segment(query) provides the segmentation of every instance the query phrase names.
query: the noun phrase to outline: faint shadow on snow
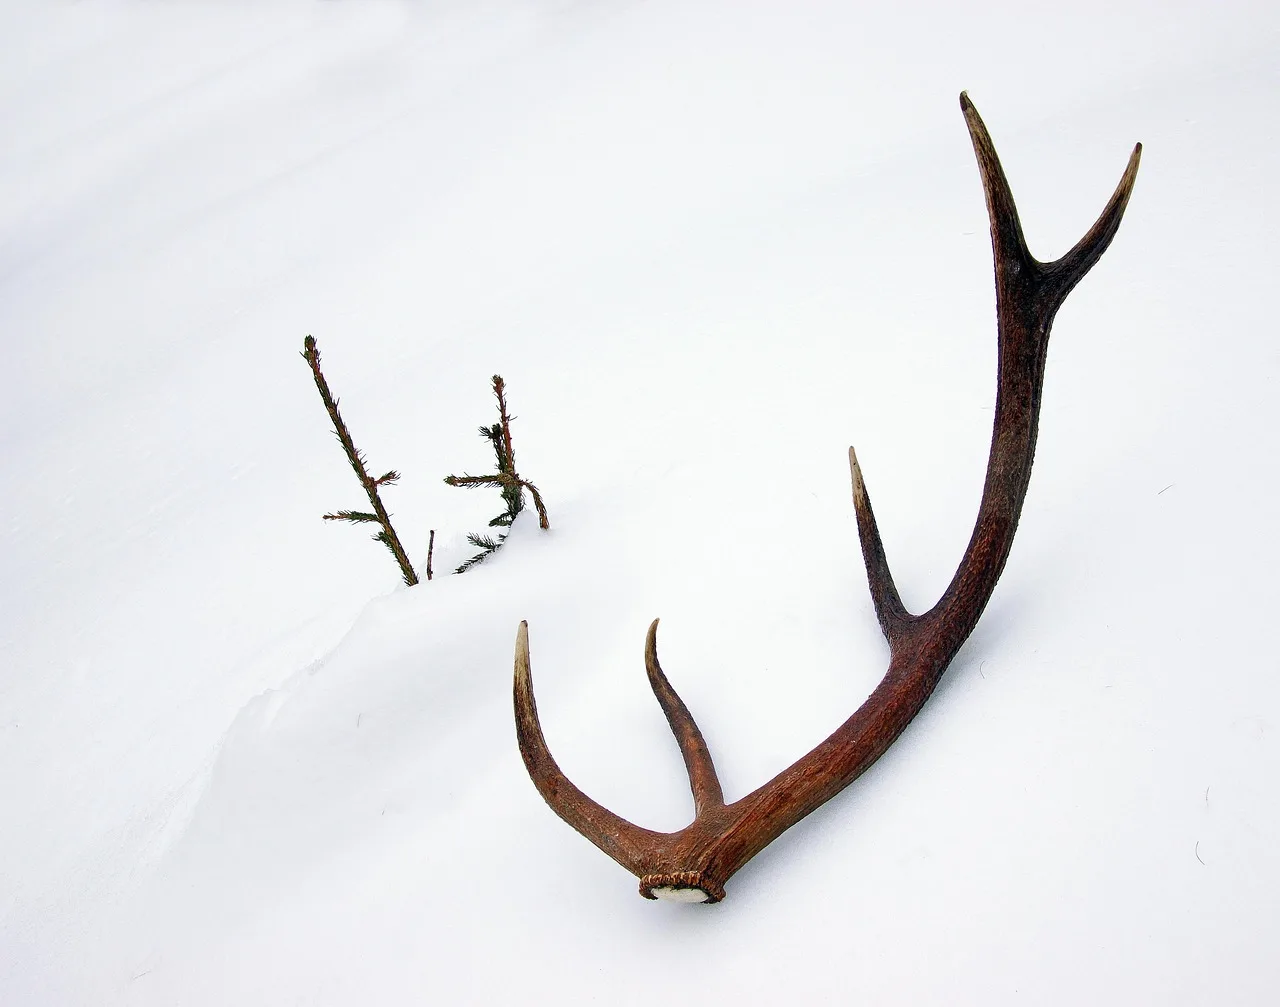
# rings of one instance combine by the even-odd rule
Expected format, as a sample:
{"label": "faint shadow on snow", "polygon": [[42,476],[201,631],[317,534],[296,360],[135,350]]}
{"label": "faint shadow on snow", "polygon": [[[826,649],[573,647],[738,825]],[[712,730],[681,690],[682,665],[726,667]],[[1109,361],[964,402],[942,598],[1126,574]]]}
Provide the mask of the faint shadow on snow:
{"label": "faint shadow on snow", "polygon": [[282,634],[250,662],[243,677],[253,680],[279,678],[278,668],[294,667],[280,684],[250,699],[236,714],[197,772],[180,788],[172,793],[159,810],[161,820],[147,840],[142,862],[153,863],[164,858],[188,830],[207,792],[224,748],[230,739],[250,723],[264,729],[287,701],[299,678],[316,672],[351,631],[368,605],[354,609],[348,606],[319,615]]}
{"label": "faint shadow on snow", "polygon": [[[494,705],[509,703],[510,639],[493,637],[493,625],[519,621],[502,609],[529,604],[525,587],[536,587],[535,542],[524,542],[524,563],[499,554],[476,573],[386,595],[366,605],[343,634],[341,623],[329,626],[328,638],[342,634],[337,646],[300,667],[279,686],[254,697],[238,712],[203,771],[172,804],[155,843],[154,868],[137,903],[137,916],[123,928],[131,963],[198,956],[202,940],[222,940],[251,930],[272,907],[304,901],[321,887],[346,884],[369,859],[361,851],[414,836],[451,812],[494,762],[511,757],[508,718],[494,715]],[[514,603],[493,598],[497,577]]]}
{"label": "faint shadow on snow", "polygon": [[[190,817],[170,845],[174,862],[202,858],[206,867],[219,863],[242,870],[294,845],[292,840],[322,834],[331,843],[352,815],[382,814],[395,803],[399,777],[447,738],[451,728],[439,722],[442,710],[455,708],[466,691],[465,673],[435,674],[412,664],[412,653],[450,651],[429,638],[421,620],[416,626],[407,618],[417,606],[395,595],[369,604],[332,653],[300,669],[279,687],[256,696],[243,707],[224,736],[193,801]],[[301,842],[288,858],[297,864],[316,843]],[[469,663],[465,641],[457,642],[456,664]]]}

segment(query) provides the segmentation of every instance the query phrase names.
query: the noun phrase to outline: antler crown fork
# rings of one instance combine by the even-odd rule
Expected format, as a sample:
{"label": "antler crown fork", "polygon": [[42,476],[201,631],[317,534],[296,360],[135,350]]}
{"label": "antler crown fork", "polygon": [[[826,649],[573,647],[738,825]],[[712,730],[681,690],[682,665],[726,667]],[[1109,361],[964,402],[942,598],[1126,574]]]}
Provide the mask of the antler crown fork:
{"label": "antler crown fork", "polygon": [[1096,223],[1068,254],[1053,262],[1039,262],[1028,251],[1013,198],[986,127],[965,93],[959,97],[980,170],[990,221],[997,296],[998,334],[997,396],[989,461],[975,528],[955,575],[939,601],[925,614],[910,614],[903,605],[889,569],[862,473],[852,446],[849,450],[853,503],[875,613],[891,650],[885,678],[850,718],[817,747],[755,791],[726,805],[706,742],[685,705],[669,683],[657,660],[655,619],[646,636],[645,661],[650,684],[678,742],[687,769],[696,813],[690,826],[673,833],[655,833],[619,817],[585,795],[562,772],[549,752],[538,718],[532,687],[527,626],[521,622],[516,640],[514,698],[518,744],[533,783],[556,814],[639,879],[641,896],[692,902],[719,902],[727,879],[775,838],[845,788],[881,756],[917,714],[982,614],[1006,562],[1027,491],[1036,440],[1048,336],[1056,310],[1111,243],[1130,197],[1140,160],[1141,144],[1136,145],[1120,182]]}

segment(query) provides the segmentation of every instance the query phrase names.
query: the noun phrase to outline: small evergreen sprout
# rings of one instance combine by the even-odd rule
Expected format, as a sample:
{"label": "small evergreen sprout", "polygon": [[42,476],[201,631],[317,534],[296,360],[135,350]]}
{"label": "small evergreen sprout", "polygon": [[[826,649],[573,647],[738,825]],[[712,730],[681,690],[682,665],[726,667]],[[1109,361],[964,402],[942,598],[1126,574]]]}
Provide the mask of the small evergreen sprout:
{"label": "small evergreen sprout", "polygon": [[[497,471],[492,474],[477,476],[467,475],[446,477],[444,481],[450,486],[473,487],[494,487],[499,489],[504,503],[504,511],[488,523],[491,528],[508,528],[525,507],[524,490],[528,489],[539,516],[539,525],[544,530],[549,529],[549,519],[540,492],[531,482],[522,478],[516,470],[509,423],[515,418],[509,415],[505,395],[505,385],[501,376],[495,374],[492,379],[493,390],[498,403],[499,423],[478,428],[480,436],[491,444],[495,455]],[[481,551],[460,565],[454,573],[461,574],[485,560],[505,542],[507,532],[500,532],[496,539],[489,534],[468,534],[468,541]]]}
{"label": "small evergreen sprout", "polygon": [[357,449],[338,408],[338,400],[333,397],[321,371],[319,350],[313,337],[309,335],[304,340],[303,358],[309,363],[318,391],[334,426],[334,431],[359,481],[367,494],[372,511],[341,510],[323,515],[324,520],[355,523],[378,524],[381,529],[372,537],[386,546],[396,560],[406,585],[411,586],[418,584],[419,580],[390,521],[390,517],[379,496],[378,487],[396,484],[400,477],[398,472],[391,470],[376,478],[369,475],[364,454]]}

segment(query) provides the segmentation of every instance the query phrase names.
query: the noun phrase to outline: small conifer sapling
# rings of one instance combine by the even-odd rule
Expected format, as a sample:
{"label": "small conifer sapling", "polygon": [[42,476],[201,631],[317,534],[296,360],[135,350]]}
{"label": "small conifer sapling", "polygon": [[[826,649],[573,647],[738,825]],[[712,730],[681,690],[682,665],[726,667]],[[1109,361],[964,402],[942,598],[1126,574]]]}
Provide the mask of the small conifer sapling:
{"label": "small conifer sapling", "polygon": [[377,523],[381,529],[372,537],[386,546],[396,560],[406,585],[411,586],[418,584],[419,580],[391,523],[390,517],[379,496],[378,487],[392,485],[398,481],[400,474],[393,469],[374,479],[368,472],[365,457],[356,447],[349,431],[338,409],[338,400],[333,397],[320,368],[320,355],[315,339],[309,335],[304,340],[303,358],[308,362],[320,395],[334,426],[334,431],[356,475],[367,495],[372,511],[341,510],[323,515],[324,520],[357,523]]}
{"label": "small conifer sapling", "polygon": [[[539,518],[540,529],[549,530],[549,518],[540,493],[533,484],[519,475],[515,466],[510,425],[513,419],[508,412],[505,394],[505,385],[501,376],[495,374],[492,379],[493,391],[498,403],[499,423],[479,428],[480,436],[490,443],[495,455],[497,472],[479,476],[466,475],[446,477],[444,481],[450,486],[473,487],[493,487],[499,489],[504,503],[504,511],[488,523],[490,527],[508,528],[525,507],[524,492],[529,491]],[[467,540],[481,551],[458,567],[454,573],[462,573],[484,560],[504,543],[507,532],[501,532],[496,539],[486,534],[469,534]]]}

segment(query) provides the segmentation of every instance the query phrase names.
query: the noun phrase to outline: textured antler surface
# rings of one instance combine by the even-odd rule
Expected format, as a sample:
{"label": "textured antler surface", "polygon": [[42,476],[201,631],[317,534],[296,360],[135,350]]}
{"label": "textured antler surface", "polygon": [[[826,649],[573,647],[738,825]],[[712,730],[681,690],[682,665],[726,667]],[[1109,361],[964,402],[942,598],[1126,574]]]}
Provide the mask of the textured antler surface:
{"label": "textured antler surface", "polygon": [[921,615],[908,614],[893,582],[860,466],[852,447],[849,452],[854,507],[873,606],[890,648],[890,664],[883,680],[852,716],[816,748],[754,792],[726,806],[709,751],[689,711],[669,683],[657,660],[655,619],[646,639],[645,657],[650,683],[681,748],[694,797],[695,821],[676,833],[657,833],[635,826],[592,801],[566,778],[550,755],[538,721],[532,686],[526,623],[517,634],[514,695],[518,740],[529,773],[546,802],[565,821],[640,879],[641,895],[713,903],[723,898],[726,879],[780,834],[846,787],[882,755],[913,719],[980,618],[1006,562],[1028,487],[1036,440],[1048,336],[1055,313],[1068,294],[1105,251],[1117,231],[1136,178],[1142,146],[1136,145],[1120,182],[1098,221],[1071,251],[1056,261],[1042,264],[1029,254],[1012,195],[989,135],[973,104],[963,92],[959,99],[977,158],[989,212],[996,279],[999,352],[993,437],[982,498],[973,533],[953,579],[935,606]]}

